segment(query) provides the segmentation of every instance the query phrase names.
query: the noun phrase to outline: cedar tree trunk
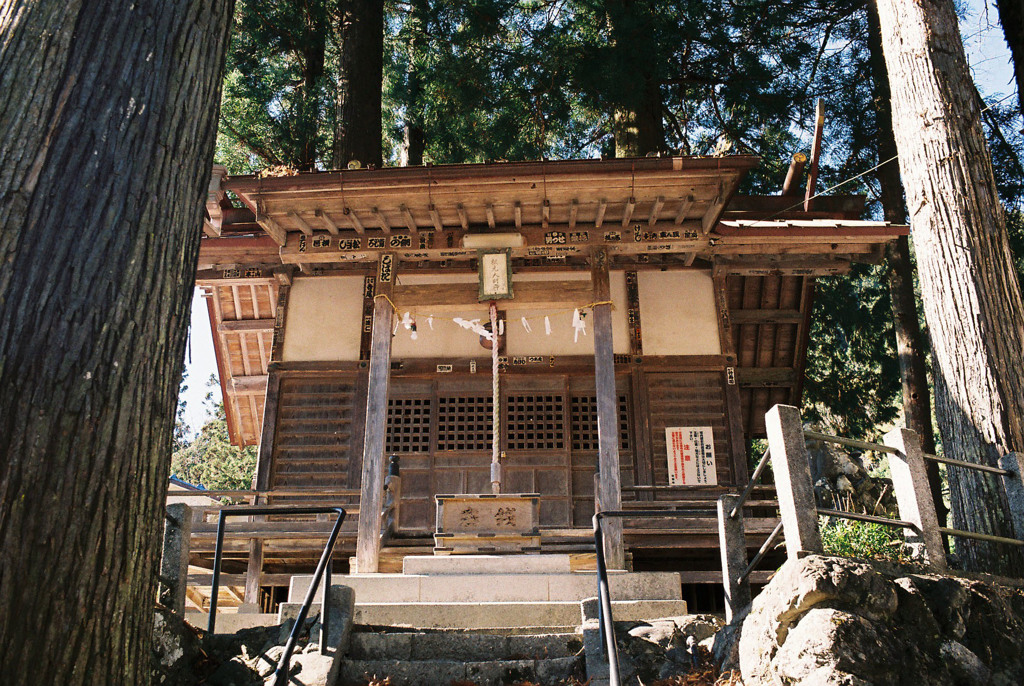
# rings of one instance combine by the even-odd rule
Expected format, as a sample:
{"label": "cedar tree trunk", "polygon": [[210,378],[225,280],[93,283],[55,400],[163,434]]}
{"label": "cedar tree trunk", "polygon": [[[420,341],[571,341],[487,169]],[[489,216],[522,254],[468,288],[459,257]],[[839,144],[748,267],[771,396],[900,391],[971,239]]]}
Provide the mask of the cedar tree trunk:
{"label": "cedar tree trunk", "polygon": [[607,3],[607,14],[614,51],[614,59],[618,69],[613,72],[618,75],[611,98],[616,104],[611,121],[617,158],[637,156],[660,152],[665,149],[665,135],[662,114],[662,100],[656,66],[660,62],[652,37],[656,35],[650,10],[645,3],[635,3],[630,0],[612,0]]}
{"label": "cedar tree trunk", "polygon": [[1010,49],[1018,92],[1018,100],[1021,114],[1024,118],[1024,0],[996,0],[998,11],[1006,42]]}
{"label": "cedar tree trunk", "polygon": [[[887,247],[888,282],[892,306],[902,386],[904,413],[908,427],[919,434],[925,453],[933,454],[935,450],[931,400],[925,358],[927,348],[918,318],[914,288],[914,267],[911,256],[908,237],[902,236]],[[894,224],[904,224],[908,218],[897,160],[884,164],[898,155],[892,127],[891,96],[881,41],[877,6],[873,0],[867,6],[869,29],[870,62],[874,84],[878,156],[882,165],[876,173],[880,188],[880,196],[885,220]],[[941,476],[938,463],[929,462],[927,466],[929,483],[940,525],[946,527],[948,510],[943,501]]]}
{"label": "cedar tree trunk", "polygon": [[407,71],[407,87],[405,109],[405,121],[403,127],[403,140],[401,148],[401,166],[422,166],[425,147],[425,134],[423,126],[424,97],[422,71],[425,65],[428,42],[427,31],[428,11],[427,0],[410,0],[409,17],[407,21],[408,33],[407,39],[409,64]]}
{"label": "cedar tree trunk", "polygon": [[[1024,341],[1024,309],[1008,243],[1004,213],[998,197],[990,156],[985,142],[974,85],[968,70],[952,0],[878,0],[883,46],[891,86],[894,129],[914,235],[924,308],[931,339],[936,396],[936,413],[946,456],[993,466],[1000,455],[1024,448],[1024,365],[1020,364]],[[998,478],[971,470],[948,469],[954,526],[978,532],[1013,537],[1005,496]],[[956,539],[966,568],[1006,574],[1020,574],[1021,555],[1015,548]]]}
{"label": "cedar tree trunk", "polygon": [[382,131],[383,25],[384,11],[383,0],[339,0],[339,14],[335,29],[338,45],[338,83],[336,95],[335,130],[332,164],[335,168],[344,168],[351,160],[357,160],[364,166],[382,164]]}
{"label": "cedar tree trunk", "polygon": [[213,152],[224,57],[232,0],[0,0],[0,303],[0,669],[5,684],[140,684],[149,682],[157,562],[169,468],[172,432],[205,195]]}

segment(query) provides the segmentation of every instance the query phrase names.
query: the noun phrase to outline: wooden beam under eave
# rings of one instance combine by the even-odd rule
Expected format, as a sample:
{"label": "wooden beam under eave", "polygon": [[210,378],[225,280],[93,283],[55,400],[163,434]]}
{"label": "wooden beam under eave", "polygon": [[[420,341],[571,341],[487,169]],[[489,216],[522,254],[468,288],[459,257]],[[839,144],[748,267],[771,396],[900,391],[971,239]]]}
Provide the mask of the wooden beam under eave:
{"label": "wooden beam under eave", "polygon": [[301,232],[308,236],[313,236],[313,229],[296,211],[292,211],[287,214],[297,226]]}
{"label": "wooden beam under eave", "polygon": [[694,203],[694,196],[691,194],[686,196],[680,203],[674,222],[677,226],[682,225],[684,221],[688,218],[688,214]]}
{"label": "wooden beam under eave", "polygon": [[275,323],[275,319],[250,319],[246,320],[233,320],[223,321],[218,324],[218,331],[222,333],[235,333],[272,331]]}
{"label": "wooden beam under eave", "polygon": [[468,231],[469,227],[469,222],[467,213],[463,204],[461,202],[457,204],[456,209],[463,231]]}
{"label": "wooden beam under eave", "polygon": [[419,233],[419,227],[412,214],[405,204],[400,205],[400,210],[405,220],[407,227],[412,235],[415,236]]}
{"label": "wooden beam under eave", "polygon": [[629,224],[636,206],[636,201],[635,197],[630,197],[625,206],[621,225],[625,228]]}
{"label": "wooden beam under eave", "polygon": [[287,232],[274,220],[268,216],[264,215],[256,221],[264,230],[278,245],[283,246],[287,243]]}
{"label": "wooden beam under eave", "polygon": [[322,209],[318,209],[314,212],[321,220],[330,234],[335,235],[339,234],[340,230],[337,224],[326,211]]}
{"label": "wooden beam under eave", "polygon": [[496,226],[496,220],[495,216],[494,207],[492,203],[487,203],[485,207],[485,212],[486,214],[488,227],[493,230]]}
{"label": "wooden beam under eave", "polygon": [[382,231],[386,234],[390,234],[392,230],[391,226],[384,214],[380,210],[376,205],[371,211],[379,225]]}
{"label": "wooden beam under eave", "polygon": [[595,229],[600,229],[604,221],[607,208],[607,200],[602,198],[599,201],[594,224],[595,224]]}
{"label": "wooden beam under eave", "polygon": [[664,198],[660,196],[657,197],[652,206],[648,221],[649,227],[654,227],[658,221],[659,215],[665,203]]}
{"label": "wooden beam under eave", "polygon": [[576,226],[578,215],[579,205],[577,200],[574,197],[571,201],[570,206],[568,224],[570,231],[574,231]]}
{"label": "wooden beam under eave", "polygon": [[790,387],[796,384],[796,371],[789,367],[736,367],[735,371],[737,384],[744,387]]}
{"label": "wooden beam under eave", "polygon": [[706,235],[716,226],[724,210],[726,202],[726,198],[720,193],[713,201],[703,216],[701,225],[703,233]]}
{"label": "wooden beam under eave", "polygon": [[[486,306],[479,302],[479,285],[472,283],[394,286],[393,300],[398,309],[428,308],[433,312],[463,312],[467,310]],[[590,282],[585,280],[567,281],[544,281],[515,283],[515,299],[502,301],[501,308],[510,311],[514,310],[577,307],[593,302]]]}
{"label": "wooden beam under eave", "polygon": [[517,200],[514,204],[514,221],[517,231],[522,231],[522,207],[521,202]]}
{"label": "wooden beam under eave", "polygon": [[435,204],[431,203],[428,209],[435,231],[440,232],[444,229],[442,220]]}
{"label": "wooden beam under eave", "polygon": [[730,313],[733,323],[739,324],[754,323],[779,324],[797,324],[803,321],[804,314],[798,310],[792,309],[733,309]]}
{"label": "wooden beam under eave", "polygon": [[250,376],[236,376],[231,378],[231,393],[235,395],[244,395],[265,394],[267,389],[268,375],[252,375]]}
{"label": "wooden beam under eave", "polygon": [[361,235],[365,234],[365,227],[362,222],[358,217],[356,213],[349,208],[345,207],[344,212],[345,216],[349,219],[352,227],[357,233]]}
{"label": "wooden beam under eave", "polygon": [[210,237],[221,237],[221,231],[208,219],[204,217],[203,224],[203,229],[205,234]]}

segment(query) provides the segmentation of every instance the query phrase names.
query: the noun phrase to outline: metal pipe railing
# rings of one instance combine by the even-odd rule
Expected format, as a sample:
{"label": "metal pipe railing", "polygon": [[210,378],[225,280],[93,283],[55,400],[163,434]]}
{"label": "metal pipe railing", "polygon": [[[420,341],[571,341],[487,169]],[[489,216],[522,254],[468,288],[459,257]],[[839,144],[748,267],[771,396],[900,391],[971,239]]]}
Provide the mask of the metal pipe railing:
{"label": "metal pipe railing", "polygon": [[826,516],[842,518],[896,527],[910,529],[921,535],[920,528],[914,523],[907,521],[865,514],[846,511],[823,508],[817,508],[817,514]]}
{"label": "metal pipe railing", "polygon": [[942,534],[974,539],[988,542],[1009,544],[1019,546],[1024,546],[1024,540],[1016,539],[994,535],[984,534],[943,527],[939,527],[939,530]]}
{"label": "metal pipe railing", "polygon": [[666,519],[688,517],[699,510],[669,510],[614,510],[598,512],[592,517],[596,552],[596,562],[598,582],[598,593],[599,625],[602,645],[609,662],[609,686],[620,686],[619,665],[612,612],[604,549],[604,537],[601,520],[607,518],[659,518]]}
{"label": "metal pipe railing", "polygon": [[758,463],[753,474],[750,479],[747,486],[741,495],[738,502],[729,514],[730,519],[734,519],[741,509],[759,480],[770,459],[770,448],[766,449]]}
{"label": "metal pipe railing", "polygon": [[949,465],[1006,476],[1013,474],[1011,471],[1004,469],[987,465],[975,463],[929,454],[923,454],[924,459]]}
{"label": "metal pipe railing", "polygon": [[756,554],[743,573],[737,581],[737,585],[742,585],[748,578],[783,530],[783,522],[780,520]]}
{"label": "metal pipe railing", "polygon": [[284,514],[293,515],[328,514],[334,511],[338,516],[318,563],[314,576],[298,614],[275,672],[274,686],[283,686],[287,683],[290,658],[322,578],[325,582],[320,621],[321,625],[321,642],[326,639],[329,626],[328,606],[331,582],[331,573],[330,562],[334,547],[347,511],[341,507],[235,506],[222,509],[219,513],[208,624],[208,633],[215,633],[216,613],[220,576],[220,569],[225,531],[225,522],[228,517]]}
{"label": "metal pipe railing", "polygon": [[804,430],[804,437],[808,439],[817,440],[857,448],[863,450],[880,452],[892,454],[898,454],[899,450],[893,447],[881,444],[830,435],[808,430]]}

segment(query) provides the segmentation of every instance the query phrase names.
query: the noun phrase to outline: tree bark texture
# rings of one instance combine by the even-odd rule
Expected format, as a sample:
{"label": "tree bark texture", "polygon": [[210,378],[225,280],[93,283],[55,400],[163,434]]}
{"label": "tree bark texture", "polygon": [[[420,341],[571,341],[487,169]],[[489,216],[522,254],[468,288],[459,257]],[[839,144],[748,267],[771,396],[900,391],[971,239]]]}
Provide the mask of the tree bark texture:
{"label": "tree bark texture", "polygon": [[[948,0],[878,0],[882,39],[891,88],[894,130],[915,241],[924,308],[931,340],[936,397],[936,412],[946,455],[956,458],[995,466],[1000,455],[1024,448],[1024,365],[1020,364],[1024,341],[1024,310],[1008,243],[1003,209],[998,199],[990,155],[983,134],[979,107],[967,66],[953,4]],[[959,528],[1006,536],[1013,536],[1004,493],[998,480],[975,470],[948,469],[954,525]],[[1017,575],[1022,570],[1019,550],[957,539],[957,547],[967,568]]]}
{"label": "tree bark texture", "polygon": [[[934,454],[935,448],[931,399],[926,366],[927,345],[919,323],[914,285],[914,270],[908,237],[902,236],[888,246],[886,255],[888,284],[893,310],[894,327],[901,378],[904,413],[908,427],[919,435],[924,453]],[[904,224],[907,220],[907,211],[896,157],[897,149],[892,126],[891,95],[882,47],[877,6],[874,1],[867,3],[870,61],[875,91],[874,99],[876,118],[878,155],[881,165],[876,173],[885,220],[894,224]],[[940,526],[947,526],[948,509],[943,500],[941,476],[938,463],[927,462],[929,484]]]}
{"label": "tree bark texture", "polygon": [[422,166],[425,149],[425,132],[423,126],[424,100],[422,72],[426,63],[428,9],[427,0],[411,0],[407,22],[408,35],[406,39],[409,63],[407,71],[407,85],[405,109],[405,118],[400,162],[402,166]]}
{"label": "tree bark texture", "polygon": [[174,415],[215,133],[232,0],[0,0],[0,193],[0,666],[6,684],[148,684],[156,574]]}
{"label": "tree bark texture", "polygon": [[1013,65],[1018,94],[1018,100],[1021,116],[1024,117],[1024,0],[995,0],[1004,34],[1005,41],[1010,49]]}
{"label": "tree bark texture", "polygon": [[612,0],[605,5],[617,64],[623,77],[616,84],[616,92],[609,94],[616,106],[611,116],[616,158],[639,156],[665,150],[665,134],[662,113],[663,104],[658,77],[655,68],[659,58],[654,52],[652,37],[656,33],[652,24],[654,20],[646,3],[635,3],[628,0]]}
{"label": "tree bark texture", "polygon": [[335,102],[336,110],[335,133],[332,165],[336,168],[344,168],[351,160],[358,160],[364,166],[372,164],[379,167],[382,163],[382,127],[383,29],[384,11],[383,0],[340,0],[337,24],[335,28],[338,44],[338,83]]}

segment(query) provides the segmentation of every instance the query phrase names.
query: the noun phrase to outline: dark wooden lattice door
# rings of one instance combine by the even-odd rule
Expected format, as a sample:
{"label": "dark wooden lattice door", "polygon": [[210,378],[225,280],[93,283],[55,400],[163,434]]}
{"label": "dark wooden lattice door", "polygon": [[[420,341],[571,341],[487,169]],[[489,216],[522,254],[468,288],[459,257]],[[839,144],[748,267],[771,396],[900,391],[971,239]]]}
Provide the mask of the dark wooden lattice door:
{"label": "dark wooden lattice door", "polygon": [[[434,495],[441,493],[489,493],[492,440],[492,407],[490,378],[482,375],[423,379],[391,378],[386,452],[400,456],[403,478],[402,528],[430,531],[434,526]],[[541,525],[552,527],[587,526],[593,513],[593,477],[597,459],[596,404],[591,377],[556,376],[552,377],[511,376],[503,378],[502,405],[502,450],[506,451],[502,492],[536,492],[541,494]],[[623,485],[633,484],[633,462],[628,393],[624,379],[620,394],[620,460],[623,466]]]}

